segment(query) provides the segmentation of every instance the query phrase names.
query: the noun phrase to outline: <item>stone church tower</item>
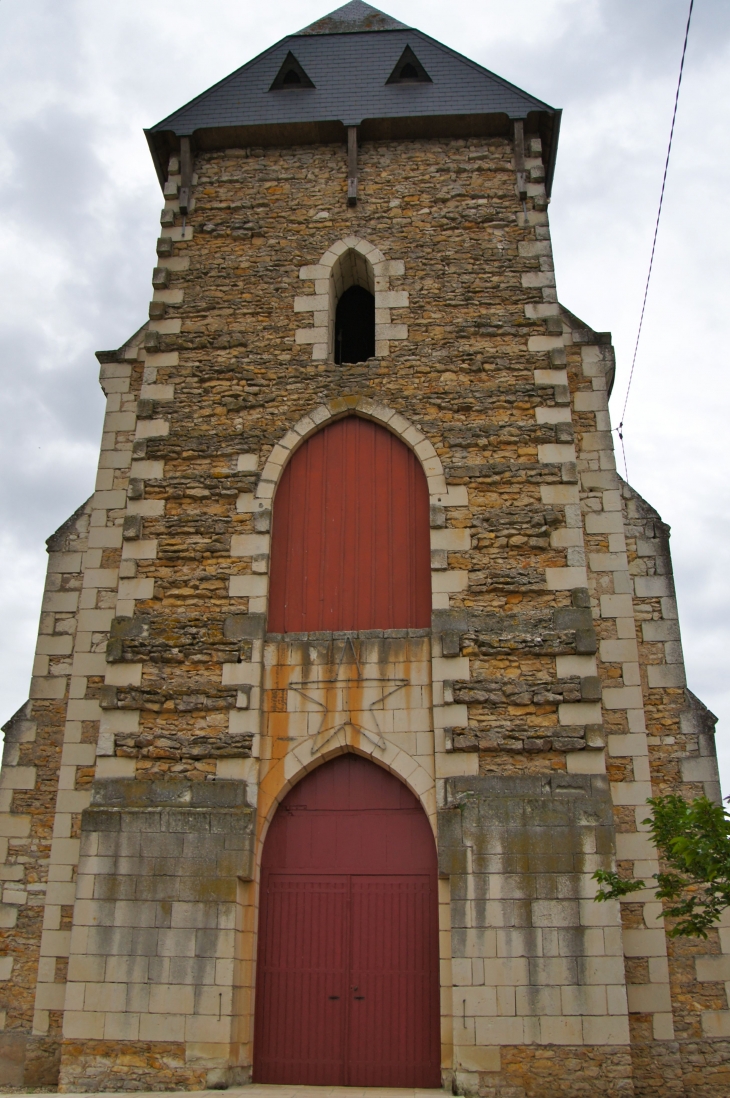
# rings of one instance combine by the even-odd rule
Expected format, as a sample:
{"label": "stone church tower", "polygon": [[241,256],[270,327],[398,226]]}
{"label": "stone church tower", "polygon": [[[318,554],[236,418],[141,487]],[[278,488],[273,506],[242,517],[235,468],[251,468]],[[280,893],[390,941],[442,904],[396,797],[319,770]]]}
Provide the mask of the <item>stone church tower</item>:
{"label": "stone church tower", "polygon": [[119,350],[98,352],[107,405],[95,493],[49,540],[49,566],[29,702],[6,724],[0,820],[3,890],[0,911],[1,1081],[84,1090],[195,1089],[248,1082],[436,1088],[497,1098],[726,1095],[730,1049],[730,919],[702,943],[670,940],[652,890],[617,904],[592,902],[598,866],[650,878],[658,863],[642,823],[651,793],[719,796],[712,714],[686,689],[666,524],[616,473],[607,403],[615,374],[611,341],[557,302],[547,213],[561,113],[414,29],[356,0],[274,46],[146,133],[165,198],[148,320]]}

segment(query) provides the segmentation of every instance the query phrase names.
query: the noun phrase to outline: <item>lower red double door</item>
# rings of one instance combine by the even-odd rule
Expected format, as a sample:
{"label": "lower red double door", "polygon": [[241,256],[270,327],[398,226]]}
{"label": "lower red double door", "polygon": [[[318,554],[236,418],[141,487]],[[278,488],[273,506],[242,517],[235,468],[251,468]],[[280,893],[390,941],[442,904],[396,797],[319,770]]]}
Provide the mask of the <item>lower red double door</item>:
{"label": "lower red double door", "polygon": [[320,767],[294,788],[280,806],[265,842],[262,874],[256,1002],[254,1080],[263,1083],[399,1087],[441,1087],[440,1068],[436,846],[426,817],[416,799],[398,780],[366,760],[348,754]]}

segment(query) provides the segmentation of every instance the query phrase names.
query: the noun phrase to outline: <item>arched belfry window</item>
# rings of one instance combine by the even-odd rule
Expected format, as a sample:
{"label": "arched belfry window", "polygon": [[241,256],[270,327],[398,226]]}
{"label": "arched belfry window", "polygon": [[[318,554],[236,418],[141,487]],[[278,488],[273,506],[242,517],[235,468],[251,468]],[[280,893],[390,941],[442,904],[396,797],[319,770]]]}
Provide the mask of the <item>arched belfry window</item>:
{"label": "arched belfry window", "polygon": [[337,364],[342,364],[363,362],[375,355],[375,312],[374,279],[372,266],[360,252],[350,249],[341,255],[332,270],[331,283],[331,300],[335,303],[332,348],[334,360]]}
{"label": "arched belfry window", "polygon": [[274,501],[271,558],[271,587],[268,629],[275,633],[429,627],[431,618],[429,497],[426,478],[417,458],[407,446],[385,428],[353,415],[338,421],[315,434],[296,451],[283,472]]}
{"label": "arched belfry window", "polygon": [[375,306],[374,295],[359,285],[354,285],[345,291],[338,301],[335,318],[335,363],[342,364],[363,362],[375,355]]}

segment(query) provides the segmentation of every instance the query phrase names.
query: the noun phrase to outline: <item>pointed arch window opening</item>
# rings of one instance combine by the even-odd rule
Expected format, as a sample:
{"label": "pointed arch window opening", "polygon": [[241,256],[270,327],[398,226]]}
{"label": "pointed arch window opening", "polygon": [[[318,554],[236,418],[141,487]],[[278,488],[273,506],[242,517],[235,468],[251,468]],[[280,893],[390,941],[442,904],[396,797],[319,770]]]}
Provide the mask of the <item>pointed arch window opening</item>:
{"label": "pointed arch window opening", "polygon": [[350,248],[341,255],[333,268],[330,283],[330,353],[336,364],[354,364],[366,361],[375,356],[375,280],[372,266],[365,256]]}
{"label": "pointed arch window opening", "polygon": [[336,364],[354,364],[364,362],[375,356],[375,307],[374,296],[367,290],[358,285],[353,285],[343,293],[337,304],[335,320],[335,344],[334,349]]}

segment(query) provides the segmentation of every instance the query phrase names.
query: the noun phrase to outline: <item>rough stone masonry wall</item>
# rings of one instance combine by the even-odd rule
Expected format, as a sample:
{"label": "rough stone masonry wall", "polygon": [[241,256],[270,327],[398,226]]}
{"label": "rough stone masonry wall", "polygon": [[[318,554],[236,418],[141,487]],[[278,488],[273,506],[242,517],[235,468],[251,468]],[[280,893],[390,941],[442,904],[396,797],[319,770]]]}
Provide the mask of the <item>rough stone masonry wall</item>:
{"label": "rough stone masonry wall", "polygon": [[[634,617],[627,570],[622,561],[586,559],[581,509],[621,513],[606,424],[606,370],[594,343],[584,346],[557,306],[538,141],[529,141],[527,210],[518,202],[510,144],[498,139],[372,143],[361,148],[359,205],[346,207],[344,150],[337,146],[204,153],[197,158],[193,208],[184,226],[176,203],[177,164],[171,163],[148,326],[119,353],[103,355],[102,380],[109,399],[97,490],[88,508],[94,559],[81,560],[79,622],[68,675],[67,741],[97,746],[96,779],[136,779],[129,785],[237,780],[255,797],[261,751],[260,686],[272,481],[259,481],[260,469],[280,466],[287,449],[276,446],[303,419],[322,407],[331,415],[366,407],[388,408],[425,436],[445,472],[441,500],[432,514],[442,581],[434,590],[434,660],[453,660],[454,674],[434,676],[436,795],[444,805],[446,780],[456,777],[602,775],[605,732],[622,739],[633,761],[609,763],[617,830],[639,844],[643,769],[643,698],[629,680],[596,648]],[[354,367],[315,358],[319,261],[335,243],[352,239],[378,250],[388,266],[388,331],[379,332],[380,357]],[[67,1086],[88,1087],[99,1083],[99,1041],[123,1042],[130,1086],[154,1086],[166,1056],[179,1059],[180,1013],[160,1009],[154,1040],[120,1036],[118,1014],[107,998],[112,983],[136,984],[130,959],[122,982],[103,974],[68,985],[76,1006],[67,1018],[64,1070]],[[556,1083],[566,1095],[585,1091],[580,1063],[605,1074],[618,1062],[615,1047],[593,1043],[582,1029],[561,1042],[480,1046],[446,1042],[445,1068],[457,1070],[467,1088],[496,1088],[508,1065],[510,1086],[543,1098]],[[221,1005],[213,1041],[189,1042],[173,1085],[184,1085],[226,1057],[237,1068],[250,1064],[251,1034],[236,1029],[242,1006],[230,996]],[[74,885],[81,811],[88,803],[88,771],[74,755],[60,783],[75,805],[60,814],[59,882]],[[60,904],[49,929],[58,1002],[69,941]],[[653,958],[643,945],[648,929],[626,930],[655,985],[666,989],[666,946]],[[637,1002],[628,1008],[651,1015],[653,1046],[670,1039],[665,1001]],[[252,884],[236,895],[241,939],[254,948]],[[303,340],[301,297],[312,294],[312,338]],[[167,982],[165,1002],[184,1001],[191,984]],[[585,519],[586,538],[608,559],[600,522],[594,533]],[[51,1034],[54,1017],[38,1004],[39,1034]],[[470,1025],[480,1016],[478,995],[469,993]],[[454,1034],[467,1016],[452,1002]],[[575,448],[571,390],[582,449]],[[614,1090],[629,1085],[619,1073]]]}
{"label": "rough stone masonry wall", "polygon": [[[69,867],[81,810],[93,775],[95,748],[82,724],[65,724],[71,655],[78,626],[83,562],[89,551],[90,506],[87,502],[47,542],[49,558],[29,700],[4,727],[5,742],[0,780],[0,842],[2,891],[0,943],[0,1083],[7,1085],[54,1085],[58,1074],[67,948],[73,911],[74,893]],[[79,793],[62,781],[66,766],[79,764]]]}
{"label": "rough stone masonry wall", "polygon": [[49,1086],[57,1082],[82,811],[88,806],[99,737],[100,695],[107,666],[105,650],[117,599],[123,514],[114,508],[125,507],[131,446],[128,390],[138,343],[134,339],[101,370],[101,383],[108,400],[95,494],[48,540],[49,560],[29,701],[6,727],[6,753],[0,780],[6,792],[1,826],[8,844],[5,874],[14,885],[4,891],[2,912],[8,935],[4,944],[3,975],[4,1034],[0,1038],[0,1078],[4,1083]]}
{"label": "rough stone masonry wall", "polygon": [[[646,836],[647,797],[676,790],[687,796],[720,794],[713,738],[714,718],[686,688],[666,527],[656,513],[616,475],[605,386],[613,371],[613,354],[604,337],[580,330],[566,313],[573,351],[567,351],[579,444],[578,457],[589,576],[599,640],[599,667],[608,749],[606,762],[615,807],[618,864],[626,874],[649,880],[658,868],[656,851]],[[705,943],[666,939],[661,906],[649,889],[622,902],[627,985],[631,1024],[635,1088],[638,1094],[723,1094],[727,1085],[727,998],[721,982],[727,969],[722,927]]]}
{"label": "rough stone masonry wall", "polygon": [[[687,688],[669,544],[669,529],[657,512],[628,485],[622,484],[622,509],[634,589],[634,604],[639,632],[639,660],[645,703],[650,774],[654,793],[678,792],[689,798],[704,795],[720,801],[720,786],[714,738],[716,719]],[[707,942],[678,939],[668,940],[668,961],[674,1033],[679,1042],[668,1050],[676,1077],[681,1075],[687,1090],[702,1084],[723,1093],[730,1080],[730,1003],[728,916],[724,917]],[[641,1032],[641,1017],[636,1017],[636,1046],[647,1036]],[[646,967],[632,975],[635,981],[647,979]]]}
{"label": "rough stone masonry wall", "polygon": [[[570,560],[581,520],[574,504],[576,474],[565,386],[549,356],[562,348],[538,148],[532,147],[530,207],[525,218],[515,192],[510,145],[499,140],[367,144],[361,152],[361,199],[354,210],[344,204],[342,150],[335,146],[200,155],[196,163],[195,208],[183,229],[172,195],[163,217],[152,316],[139,357],[144,363],[124,524],[124,567],[108,653],[110,663],[103,707],[101,775],[255,779],[260,743],[253,666],[248,697],[241,697],[225,667],[261,661],[261,617],[266,607],[266,514],[256,510],[257,470],[282,460],[273,448],[293,426],[320,406],[346,413],[357,397],[394,410],[426,436],[447,472],[435,523],[443,528],[446,577],[433,594],[444,636],[458,634],[466,615],[472,647],[454,661],[455,678],[463,681],[462,660],[473,654],[480,688],[494,695],[516,684],[519,692],[499,706],[488,737],[477,751],[446,750],[470,731],[469,700],[455,700],[444,677],[436,731],[437,781],[479,770],[564,771],[579,754],[600,749],[600,707],[592,677],[570,672],[561,684],[554,660],[595,644],[585,592],[585,569]],[[388,307],[398,311],[399,330],[387,333],[387,356],[353,368],[314,359],[299,335],[301,290],[316,266],[335,241],[367,241],[390,263],[388,292],[397,295]],[[84,1021],[77,1014],[64,1061],[70,1080],[79,1040],[96,1036],[100,1023],[91,1004]],[[219,758],[215,746],[231,735],[241,737],[238,757]],[[242,1035],[233,1063],[250,1063],[250,1035]]]}

